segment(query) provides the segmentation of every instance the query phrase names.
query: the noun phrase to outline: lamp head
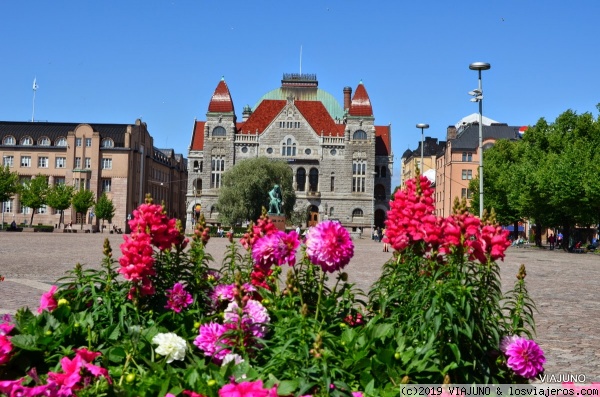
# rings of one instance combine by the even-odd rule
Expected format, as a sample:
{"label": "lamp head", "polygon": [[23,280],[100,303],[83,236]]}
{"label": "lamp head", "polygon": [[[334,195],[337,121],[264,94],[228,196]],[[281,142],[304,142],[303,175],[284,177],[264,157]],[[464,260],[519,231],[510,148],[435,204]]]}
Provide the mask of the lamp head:
{"label": "lamp head", "polygon": [[429,124],[421,123],[420,123],[416,125],[416,128],[427,129],[429,128]]}
{"label": "lamp head", "polygon": [[484,70],[488,70],[492,67],[491,66],[489,63],[481,62],[474,62],[469,65],[469,69],[472,70],[480,70],[478,71]]}
{"label": "lamp head", "polygon": [[475,89],[472,91],[468,92],[468,94],[473,96],[477,96],[482,94],[482,91],[479,89]]}

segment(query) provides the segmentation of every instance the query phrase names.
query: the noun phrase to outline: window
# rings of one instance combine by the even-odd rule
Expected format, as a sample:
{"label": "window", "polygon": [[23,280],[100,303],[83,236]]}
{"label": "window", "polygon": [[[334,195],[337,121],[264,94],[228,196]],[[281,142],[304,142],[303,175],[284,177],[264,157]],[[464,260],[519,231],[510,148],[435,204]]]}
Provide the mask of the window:
{"label": "window", "polygon": [[354,132],[353,137],[354,140],[366,140],[367,138],[367,134],[365,131],[361,130],[358,130]]}
{"label": "window", "polygon": [[224,167],[225,163],[224,160],[224,156],[220,155],[221,156],[213,156],[211,160],[211,188],[215,188],[217,189],[221,187],[222,181],[222,175],[224,171]]}
{"label": "window", "polygon": [[318,181],[319,183],[319,174],[318,169],[315,168],[311,168],[309,172],[309,191],[312,192],[318,192],[319,190]]}
{"label": "window", "polygon": [[55,177],[54,180],[54,185],[65,185],[65,181],[66,182],[64,177]]}
{"label": "window", "polygon": [[330,152],[331,155],[334,156],[338,153],[337,152],[336,149],[331,149]]}
{"label": "window", "polygon": [[20,160],[21,167],[31,167],[31,157],[29,156],[21,156],[21,162]]}
{"label": "window", "polygon": [[301,167],[297,169],[296,174],[296,190],[299,191],[305,191],[306,181],[306,172],[304,168]]}
{"label": "window", "polygon": [[47,207],[45,204],[43,205],[39,208],[38,209],[37,213],[40,214],[44,214],[48,213],[47,208]]}
{"label": "window", "polygon": [[27,136],[21,139],[21,145],[25,145],[28,146],[33,145],[33,141],[31,137]]}
{"label": "window", "polygon": [[30,208],[25,206],[21,206],[21,213],[24,214],[29,214],[31,210]]}
{"label": "window", "polygon": [[296,144],[291,138],[287,138],[282,144],[281,154],[288,157],[292,156],[296,156]]}
{"label": "window", "polygon": [[226,136],[226,132],[225,128],[221,126],[218,126],[213,129],[212,134],[213,137],[224,137]]}
{"label": "window", "polygon": [[305,150],[305,154],[308,155],[312,154],[311,153],[311,149],[310,148],[306,148]]}
{"label": "window", "polygon": [[472,170],[462,170],[462,180],[471,180],[472,178]]}
{"label": "window", "polygon": [[101,180],[102,192],[110,192],[111,190],[111,179],[109,178],[105,178]]}
{"label": "window", "polygon": [[89,169],[93,168],[91,166],[91,158],[87,157],[84,160],[84,167],[85,169]]}
{"label": "window", "polygon": [[266,151],[268,154],[272,154],[273,152],[273,148],[270,147],[266,149]]}
{"label": "window", "polygon": [[329,211],[329,215],[331,218],[334,214],[334,207],[330,207]]}
{"label": "window", "polygon": [[352,192],[365,192],[366,174],[366,161],[362,160],[353,160],[352,171],[353,176],[352,187]]}
{"label": "window", "polygon": [[102,169],[112,169],[112,159],[110,158],[102,158]]}
{"label": "window", "polygon": [[243,146],[241,149],[242,154],[243,153],[247,153],[248,152],[248,148],[247,146]]}
{"label": "window", "polygon": [[85,138],[85,146],[87,147],[91,147],[92,145],[92,139],[90,138]]}
{"label": "window", "polygon": [[48,157],[44,156],[40,156],[39,158],[38,156],[38,168],[48,168]]}
{"label": "window", "polygon": [[104,138],[101,142],[101,146],[104,148],[112,148],[114,147],[114,143],[112,139],[108,138]]}
{"label": "window", "polygon": [[12,199],[2,203],[3,205],[3,212],[8,213],[14,212],[13,211],[13,201]]}
{"label": "window", "polygon": [[472,162],[472,153],[470,152],[463,152],[462,155],[462,161],[465,162]]}
{"label": "window", "polygon": [[65,168],[66,166],[66,157],[56,157],[55,162],[55,168]]}
{"label": "window", "polygon": [[3,156],[3,164],[4,166],[13,167],[14,163],[14,156],[10,155],[7,155]]}
{"label": "window", "polygon": [[77,169],[80,169],[81,167],[81,157],[76,157],[75,160],[75,167],[73,168]]}
{"label": "window", "polygon": [[353,218],[362,218],[363,216],[363,210],[358,208],[353,210],[352,215]]}
{"label": "window", "polygon": [[49,138],[44,136],[39,139],[38,140],[38,145],[43,146],[50,146],[50,140]]}
{"label": "window", "polygon": [[65,137],[59,137],[55,142],[55,146],[57,146],[62,147],[67,146],[67,141]]}
{"label": "window", "polygon": [[77,147],[81,147],[82,145],[82,138],[76,138],[75,143]]}
{"label": "window", "polygon": [[330,178],[330,191],[333,192],[335,191],[335,177],[332,172],[332,174]]}
{"label": "window", "polygon": [[9,135],[10,136],[6,136],[3,140],[3,144],[6,145],[15,145],[16,141],[14,137]]}
{"label": "window", "polygon": [[462,198],[471,199],[472,197],[472,193],[470,189],[466,188],[462,188],[461,191],[461,196]]}

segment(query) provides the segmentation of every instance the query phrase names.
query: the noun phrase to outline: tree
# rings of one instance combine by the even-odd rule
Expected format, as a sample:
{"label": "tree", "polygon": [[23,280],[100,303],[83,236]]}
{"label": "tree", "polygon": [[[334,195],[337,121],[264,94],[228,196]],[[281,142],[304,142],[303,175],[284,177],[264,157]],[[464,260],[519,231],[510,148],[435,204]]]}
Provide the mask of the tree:
{"label": "tree", "polygon": [[34,214],[43,206],[48,202],[46,201],[48,189],[48,184],[46,176],[38,175],[32,179],[25,180],[20,191],[20,200],[22,205],[31,208],[32,210],[30,221],[30,225],[33,225]]}
{"label": "tree", "polygon": [[103,192],[96,202],[95,207],[95,213],[97,218],[102,220],[102,227],[101,229],[103,233],[104,224],[104,220],[106,220],[110,223],[112,223],[112,219],[115,214],[115,208],[112,200],[107,197],[106,193]]}
{"label": "tree", "polygon": [[283,201],[282,211],[289,219],[293,211],[296,199],[292,184],[293,175],[291,169],[285,161],[270,161],[265,156],[241,161],[223,174],[223,184],[220,190],[217,205],[220,221],[227,224],[233,224],[245,220],[255,220],[259,218],[263,207],[268,208],[269,202],[269,191],[278,183],[282,191]]}
{"label": "tree", "polygon": [[85,216],[87,212],[94,204],[94,194],[90,190],[80,189],[73,195],[72,199],[72,203],[73,207],[77,213],[82,215],[81,218],[81,229],[83,229],[83,224]]}
{"label": "tree", "polygon": [[9,166],[0,166],[0,203],[10,200],[13,195],[19,192],[20,185],[19,180],[19,175],[15,172],[11,172]]}
{"label": "tree", "polygon": [[47,204],[51,207],[60,212],[59,224],[62,224],[64,221],[64,210],[70,207],[73,194],[74,190],[74,187],[63,184],[57,184],[52,187],[48,190],[47,199]]}

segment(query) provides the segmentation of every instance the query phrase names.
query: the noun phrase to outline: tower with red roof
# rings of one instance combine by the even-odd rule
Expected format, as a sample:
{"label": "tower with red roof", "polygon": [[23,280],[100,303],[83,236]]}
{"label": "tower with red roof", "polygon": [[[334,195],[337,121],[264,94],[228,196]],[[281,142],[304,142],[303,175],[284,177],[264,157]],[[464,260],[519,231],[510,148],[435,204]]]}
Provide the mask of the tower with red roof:
{"label": "tower with red roof", "polygon": [[393,156],[391,148],[391,125],[376,126],[371,100],[362,81],[357,85],[353,96],[351,87],[343,87],[343,105],[332,95],[318,87],[316,74],[283,74],[280,87],[264,94],[253,107],[244,106],[241,120],[237,119],[231,93],[224,79],[219,81],[209,102],[205,120],[194,122],[189,154],[188,220],[192,219],[193,211],[201,209],[208,222],[219,222],[216,207],[223,174],[241,160],[260,156],[287,161],[292,169],[297,208],[310,208],[305,227],[326,219],[338,220],[351,231],[370,228],[373,224],[382,227],[389,205]]}

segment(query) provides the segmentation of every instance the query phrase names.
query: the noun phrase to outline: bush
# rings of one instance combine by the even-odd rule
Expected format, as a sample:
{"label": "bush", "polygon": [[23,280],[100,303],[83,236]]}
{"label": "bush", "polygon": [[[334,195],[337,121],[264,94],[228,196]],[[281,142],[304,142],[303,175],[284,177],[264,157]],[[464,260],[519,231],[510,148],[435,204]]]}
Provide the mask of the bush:
{"label": "bush", "polygon": [[[514,289],[503,296],[495,260],[502,258],[509,241],[500,228],[471,216],[458,204],[455,215],[445,219],[433,217],[430,187],[423,177],[396,194],[388,220],[386,237],[395,251],[394,258],[384,265],[381,276],[367,296],[352,285],[343,269],[355,251],[349,234],[339,223],[326,221],[310,229],[302,246],[296,234],[278,231],[265,214],[242,237],[239,245],[231,239],[221,268],[213,268],[212,258],[204,249],[211,236],[201,219],[190,242],[184,238],[175,220],[166,218],[161,207],[147,202],[137,209],[130,223],[132,234],[124,237],[119,264],[115,262],[107,239],[101,271],[78,266],[42,297],[37,317],[27,308],[0,324],[0,394],[26,390],[30,395],[127,396],[201,395],[214,397],[236,395],[285,396],[356,396],[360,395],[397,396],[402,383],[501,383],[524,382],[542,372],[543,354],[530,338],[533,331],[533,306],[525,287],[525,268],[520,269]],[[302,249],[302,261],[295,263],[296,249]]]}
{"label": "bush", "polygon": [[33,225],[34,232],[52,232],[54,231],[54,227],[50,225],[35,225],[34,227]]}

